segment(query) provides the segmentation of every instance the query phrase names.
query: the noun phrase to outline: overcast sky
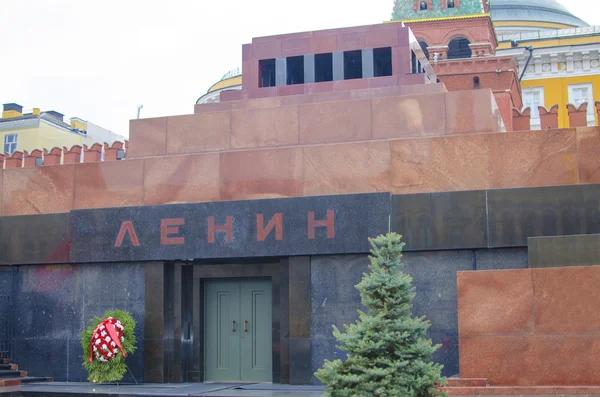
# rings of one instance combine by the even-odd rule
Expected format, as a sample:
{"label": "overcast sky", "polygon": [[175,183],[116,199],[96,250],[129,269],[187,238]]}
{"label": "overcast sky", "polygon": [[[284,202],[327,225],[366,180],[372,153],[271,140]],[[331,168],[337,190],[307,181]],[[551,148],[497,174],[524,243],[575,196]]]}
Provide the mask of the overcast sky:
{"label": "overcast sky", "polygon": [[[129,119],[135,118],[138,105],[143,104],[142,118],[192,113],[195,100],[228,71],[241,66],[241,45],[258,36],[379,23],[390,18],[394,0],[307,0],[293,1],[271,0],[171,0],[167,1],[137,0],[0,0],[0,74],[0,103],[16,102],[28,109],[56,110],[70,117],[76,116],[127,136]],[[575,14],[591,24],[600,25],[600,0],[559,0]]]}

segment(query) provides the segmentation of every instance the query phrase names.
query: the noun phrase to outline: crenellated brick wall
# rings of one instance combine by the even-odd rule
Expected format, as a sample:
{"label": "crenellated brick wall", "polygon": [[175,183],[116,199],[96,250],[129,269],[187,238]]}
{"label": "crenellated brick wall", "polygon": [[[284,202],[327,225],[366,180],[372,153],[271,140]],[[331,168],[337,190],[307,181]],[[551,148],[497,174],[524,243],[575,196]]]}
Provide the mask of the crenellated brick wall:
{"label": "crenellated brick wall", "polygon": [[0,154],[0,169],[5,168],[9,169],[14,168],[61,165],[97,162],[104,161],[113,161],[118,159],[118,152],[122,150],[123,160],[129,144],[128,140],[124,142],[115,141],[112,145],[96,143],[89,147],[85,145],[82,147],[78,145],[71,146],[71,149],[54,147],[49,152],[45,147],[41,150],[37,149],[30,152],[24,151],[25,152],[16,151],[11,154]]}

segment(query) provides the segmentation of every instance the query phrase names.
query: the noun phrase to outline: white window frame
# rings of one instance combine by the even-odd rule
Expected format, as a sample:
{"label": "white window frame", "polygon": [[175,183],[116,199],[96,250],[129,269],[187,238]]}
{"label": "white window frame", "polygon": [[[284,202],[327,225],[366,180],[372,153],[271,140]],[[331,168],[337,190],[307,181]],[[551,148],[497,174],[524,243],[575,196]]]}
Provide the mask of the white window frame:
{"label": "white window frame", "polygon": [[528,87],[522,89],[523,97],[523,108],[530,107],[530,111],[531,117],[530,126],[531,130],[537,130],[541,129],[541,120],[537,106],[528,106],[526,103],[525,99],[528,94],[533,94],[537,93],[539,96],[539,101],[538,106],[545,106],[544,87]]}
{"label": "white window frame", "polygon": [[584,83],[582,84],[573,84],[568,86],[568,95],[569,103],[574,105],[578,108],[583,101],[576,101],[575,96],[575,92],[576,90],[585,88],[588,89],[587,104],[587,126],[596,126],[595,113],[595,107],[594,98],[593,87],[592,83]]}
{"label": "white window frame", "polygon": [[[15,152],[17,149],[18,138],[18,134],[6,134],[4,137],[4,144],[3,148],[5,153],[11,154]],[[9,138],[13,138],[14,139],[9,139]]]}

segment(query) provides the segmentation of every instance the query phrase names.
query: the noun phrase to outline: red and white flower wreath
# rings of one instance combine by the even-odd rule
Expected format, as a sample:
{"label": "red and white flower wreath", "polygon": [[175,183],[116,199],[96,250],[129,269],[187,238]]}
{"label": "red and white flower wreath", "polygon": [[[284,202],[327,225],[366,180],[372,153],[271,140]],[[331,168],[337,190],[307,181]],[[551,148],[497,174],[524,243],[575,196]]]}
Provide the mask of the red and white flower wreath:
{"label": "red and white flower wreath", "polygon": [[92,335],[92,338],[90,344],[90,351],[89,362],[93,362],[93,355],[99,362],[107,362],[112,360],[120,351],[125,359],[126,355],[122,348],[122,344],[124,341],[124,328],[119,320],[115,318],[109,317],[101,322],[96,328]]}

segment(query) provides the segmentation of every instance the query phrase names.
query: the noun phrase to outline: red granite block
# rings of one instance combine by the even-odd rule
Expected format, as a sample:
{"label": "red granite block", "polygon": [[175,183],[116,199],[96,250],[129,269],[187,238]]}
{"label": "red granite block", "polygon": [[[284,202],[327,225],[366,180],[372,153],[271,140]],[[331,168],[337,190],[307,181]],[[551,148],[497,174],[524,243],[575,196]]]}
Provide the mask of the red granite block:
{"label": "red granite block", "polygon": [[[431,84],[426,84],[402,85],[401,91],[402,95],[422,95],[442,93],[448,92],[447,91],[443,83],[433,83]],[[399,77],[399,80],[403,79],[405,77]]]}
{"label": "red granite block", "polygon": [[308,54],[310,49],[310,38],[305,37],[303,38],[295,38],[287,39],[283,40],[281,45],[282,49],[282,57],[288,57],[301,55]]}
{"label": "red granite block", "polygon": [[458,304],[459,313],[458,320],[458,330],[461,337],[490,334],[520,334],[533,333],[534,329],[533,314],[533,283],[531,270],[526,270],[463,272],[457,272]]}
{"label": "red granite block", "polygon": [[[403,87],[397,86],[389,86],[387,87],[372,88],[369,90],[371,93],[371,98],[375,99],[379,98],[404,95],[403,92]],[[392,78],[396,78],[393,75]],[[414,95],[419,95],[418,93]]]}
{"label": "red granite block", "polygon": [[409,45],[410,41],[409,36],[410,38],[410,33],[409,27],[402,27],[396,26],[398,36],[399,44],[400,46],[405,45]]}
{"label": "red granite block", "polygon": [[377,77],[366,79],[369,88],[378,88],[385,87],[396,86],[397,80],[396,76],[384,76],[382,77]]}
{"label": "red granite block", "polygon": [[334,28],[332,29],[313,31],[312,34],[313,37],[326,36],[332,36],[330,35],[336,36],[339,34],[350,32],[346,27],[346,29],[342,28]]}
{"label": "red granite block", "polygon": [[530,381],[530,375],[527,361],[529,354],[527,354],[531,346],[531,336],[521,335],[491,335],[483,336],[459,337],[459,366],[460,376],[465,378],[484,377],[489,379],[490,384],[497,386],[504,385],[528,385]]}
{"label": "red granite block", "polygon": [[142,205],[143,189],[143,168],[144,160],[131,160],[78,164],[75,169],[75,183],[74,208],[78,209],[135,206]]}
{"label": "red granite block", "polygon": [[59,213],[65,213],[73,210],[74,181],[75,165],[60,165],[39,167],[5,169],[2,173],[2,216]]}
{"label": "red granite block", "polygon": [[334,84],[333,80],[328,82],[324,82],[312,83],[307,84],[308,89],[307,93],[314,94],[312,93],[330,92],[334,91]]}
{"label": "red granite block", "polygon": [[373,139],[379,139],[423,136],[428,135],[445,135],[445,99],[444,94],[437,94],[435,95],[426,95],[399,97],[379,98],[373,100]]}
{"label": "red granite block", "polygon": [[358,90],[362,90],[368,88],[368,79],[353,79],[351,80],[346,80],[334,81],[334,91],[341,91]]}
{"label": "red granite block", "polygon": [[337,51],[344,51],[361,50],[367,48],[366,41],[366,35],[362,32],[358,32],[354,33],[342,33],[337,35]]}
{"label": "red granite block", "polygon": [[347,144],[309,146],[304,148],[304,195],[311,196],[335,194],[344,194],[374,192],[389,192],[390,176],[390,142],[363,142]]}
{"label": "red granite block", "polygon": [[242,89],[247,90],[253,88],[259,88],[259,64],[257,60],[252,60],[248,61],[242,61]]}
{"label": "red granite block", "polygon": [[312,36],[313,32],[308,31],[306,32],[302,32],[290,33],[275,35],[259,37],[252,38],[252,43],[263,43],[267,42],[280,41],[288,39],[303,38],[307,38]]}
{"label": "red granite block", "polygon": [[547,396],[574,396],[578,395],[589,396],[593,396],[600,395],[600,387],[596,386],[489,386],[487,387],[464,387],[442,388],[443,392],[450,396],[458,395],[473,396],[485,395],[496,396],[507,396],[511,395],[522,396],[538,395]]}
{"label": "red granite block", "polygon": [[298,106],[285,106],[281,107],[262,108],[243,110],[236,110],[231,112],[231,147],[235,149],[289,145],[294,145],[298,144]]}
{"label": "red granite block", "polygon": [[577,184],[579,180],[579,173],[577,161],[577,148],[576,131],[572,129],[546,130],[497,134],[490,134],[491,149],[492,188],[508,188],[546,186]]}
{"label": "red granite block", "polygon": [[254,88],[249,90],[249,98],[255,99],[256,98],[264,98],[273,97],[277,96],[277,88],[279,87],[264,87],[262,88]]}
{"label": "red granite block", "polygon": [[157,118],[130,120],[129,135],[130,146],[127,154],[129,158],[143,157],[166,154],[166,132],[167,122],[165,117]]}
{"label": "red granite block", "polygon": [[490,89],[483,89],[479,90],[450,92],[446,94],[446,131],[450,134],[474,133],[493,132],[497,130],[494,124],[493,111],[493,95]]}
{"label": "red granite block", "polygon": [[385,29],[381,30],[376,30],[370,31],[365,33],[366,41],[366,48],[394,47],[400,45],[397,30],[393,29]]}
{"label": "red granite block", "polygon": [[[280,106],[297,105],[309,103],[314,103],[316,99],[316,95],[310,95],[307,94],[303,95],[299,95],[285,96],[279,97],[280,102]],[[309,89],[307,84],[305,86],[305,91]]]}
{"label": "red granite block", "polygon": [[210,113],[224,111],[226,112],[232,110],[232,104],[231,100],[226,102],[218,102],[214,103],[196,104],[194,107],[194,114],[205,113]]}
{"label": "red granite block", "polygon": [[461,136],[397,140],[392,141],[392,171],[391,175],[392,193],[403,194],[429,192],[439,192],[477,190],[484,190],[489,188],[491,183],[491,175],[489,159],[490,153],[490,145],[488,137],[481,135],[467,135]]}
{"label": "red granite block", "polygon": [[291,148],[287,149],[273,149],[246,151],[229,152],[221,154],[220,172],[221,178],[221,200],[241,200],[274,197],[297,197],[303,195],[303,154],[301,148]]}
{"label": "red granite block", "polygon": [[253,42],[252,47],[251,55],[253,60],[257,61],[266,59],[279,58],[282,56],[282,44],[281,40],[273,40],[275,41],[261,42]]}
{"label": "red granite block", "polygon": [[312,54],[331,53],[337,51],[337,35],[327,35],[325,36],[314,36],[310,38],[309,45],[309,53]]}
{"label": "red granite block", "polygon": [[251,109],[273,107],[277,107],[281,105],[282,97],[268,97],[266,98],[260,98],[233,102],[232,106],[232,110],[238,110]]}
{"label": "red granite block", "polygon": [[488,378],[447,378],[446,381],[448,387],[484,387],[488,386],[489,382]]}
{"label": "red granite block", "polygon": [[600,311],[597,307],[600,295],[598,288],[600,284],[600,267],[590,266],[588,267],[578,267],[539,269],[533,269],[533,278],[535,309],[535,332],[541,334],[569,334],[600,333]]}
{"label": "red granite block", "polygon": [[204,113],[189,115],[169,117],[167,121],[167,152],[170,154],[193,153],[209,151],[225,150],[230,148],[230,112],[219,112],[215,113]]}
{"label": "red granite block", "polygon": [[252,61],[252,44],[243,44],[242,47],[242,62]]}
{"label": "red granite block", "polygon": [[144,168],[144,205],[152,205],[220,201],[220,181],[219,177],[220,155],[215,153],[180,156],[168,156],[145,159]]}
{"label": "red granite block", "polygon": [[[428,79],[426,75],[422,73],[417,73],[415,74],[408,74],[401,76],[397,76],[397,85],[404,86],[417,86],[434,85]],[[439,84],[443,86],[443,82]]]}
{"label": "red granite block", "polygon": [[371,139],[371,100],[358,101],[328,102],[311,104],[299,105],[300,144],[306,144],[340,142],[345,142]]}
{"label": "red granite block", "polygon": [[237,90],[230,90],[226,91],[222,91],[220,94],[220,101],[223,102],[230,101],[245,100],[249,98],[248,91],[244,90],[243,91]]}
{"label": "red granite block", "polygon": [[411,51],[409,46],[399,46],[392,48],[392,67],[393,75],[398,76],[402,76],[411,73]]}
{"label": "red granite block", "polygon": [[598,149],[600,146],[600,127],[582,127],[576,129],[577,139],[577,143],[579,162],[579,179],[580,183],[600,183],[600,157],[598,154]]}
{"label": "red granite block", "polygon": [[392,25],[386,24],[381,23],[381,24],[355,26],[341,28],[339,33],[365,33],[374,31],[385,30],[392,28]]}
{"label": "red granite block", "polygon": [[281,96],[300,95],[305,93],[306,88],[304,84],[298,84],[294,85],[290,85],[282,86],[277,87],[277,95]]}
{"label": "red granite block", "polygon": [[600,384],[600,337],[596,334],[586,335],[499,335],[459,337],[460,377],[487,377],[492,385],[497,386],[596,386]]}

